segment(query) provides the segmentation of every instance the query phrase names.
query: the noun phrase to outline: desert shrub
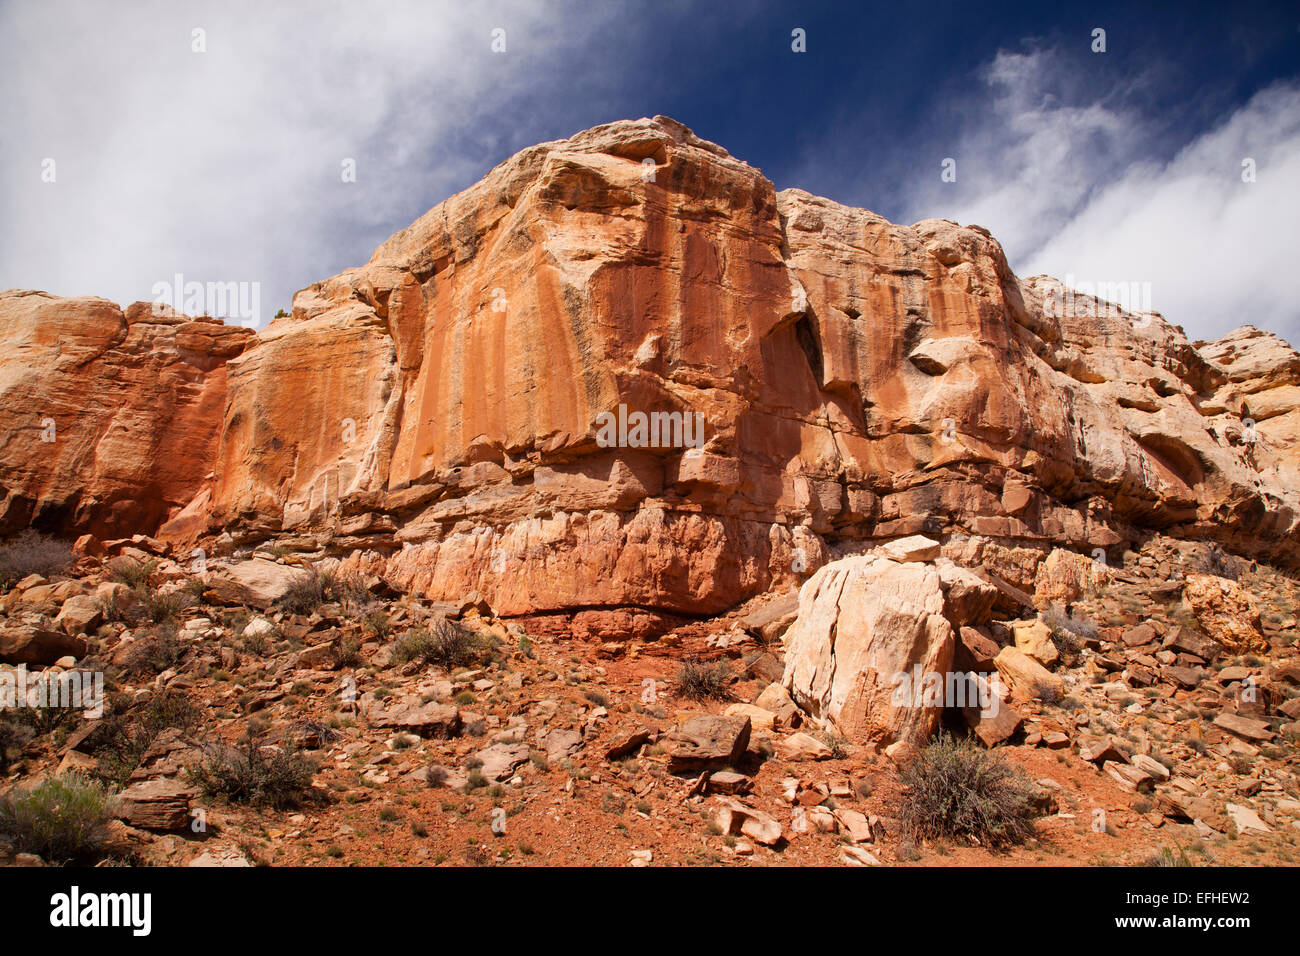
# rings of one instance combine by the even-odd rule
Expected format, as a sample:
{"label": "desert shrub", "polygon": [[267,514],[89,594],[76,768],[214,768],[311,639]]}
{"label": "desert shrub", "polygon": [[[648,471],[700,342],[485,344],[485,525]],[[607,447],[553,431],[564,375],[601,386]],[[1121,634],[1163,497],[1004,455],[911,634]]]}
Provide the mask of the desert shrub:
{"label": "desert shrub", "polygon": [[[16,724],[26,727],[34,738],[53,738],[56,732],[68,730],[71,725],[80,721],[81,712],[75,708],[63,706],[20,707],[14,711],[13,720]],[[50,693],[55,693],[55,685],[61,677],[47,673],[29,676],[29,689],[37,682],[46,682]]]}
{"label": "desert shrub", "polygon": [[346,637],[340,643],[337,653],[336,662],[339,667],[355,667],[361,664],[361,643],[356,637]]}
{"label": "desert shrub", "polygon": [[126,603],[118,594],[114,593],[97,599],[104,622],[124,622],[133,618],[134,607],[128,607]]}
{"label": "desert shrub", "polygon": [[427,628],[415,628],[407,632],[392,645],[392,660],[399,664],[414,660],[449,668],[470,665],[480,660],[488,650],[485,643],[468,630],[455,622],[444,618],[435,618]]}
{"label": "desert shrub", "polygon": [[102,787],[75,774],[48,778],[32,787],[15,791],[0,801],[0,834],[7,838],[19,852],[35,853],[50,863],[87,862],[93,860],[102,850],[109,818],[107,797]]}
{"label": "desert shrub", "polygon": [[269,631],[251,633],[241,629],[239,636],[239,646],[249,653],[260,657],[265,656],[270,652],[272,644],[280,639],[281,633],[278,628],[273,628]]}
{"label": "desert shrub", "polygon": [[336,601],[345,608],[359,607],[369,601],[371,596],[369,590],[361,579],[355,575],[336,575],[329,579],[326,589],[327,596]]}
{"label": "desert shrub", "polygon": [[433,765],[428,768],[428,774],[427,779],[430,787],[441,787],[445,785],[449,777],[449,773],[444,767]]}
{"label": "desert shrub", "polygon": [[1149,867],[1193,867],[1197,865],[1181,846],[1176,845],[1173,847],[1163,846],[1144,860],[1142,865]]}
{"label": "desert shrub", "polygon": [[106,562],[106,568],[111,580],[126,584],[133,588],[141,588],[147,586],[151,575],[157,566],[157,562],[152,560],[141,561],[127,556],[121,556]]}
{"label": "desert shrub", "polygon": [[30,742],[34,735],[30,727],[25,725],[17,719],[8,711],[0,711],[0,775],[7,774],[12,757]]}
{"label": "desert shrub", "polygon": [[312,719],[305,719],[296,723],[292,729],[293,740],[301,747],[308,749],[318,749],[331,745],[342,738],[342,734],[328,725]]}
{"label": "desert shrub", "polygon": [[724,660],[710,665],[696,660],[687,660],[683,664],[677,678],[681,696],[693,700],[724,699],[729,696],[726,686],[731,676],[729,668]]}
{"label": "desert shrub", "polygon": [[186,734],[192,734],[201,724],[202,710],[188,697],[180,693],[163,692],[153,696],[147,702],[122,710],[114,709],[104,720],[102,727],[95,739],[94,753],[98,760],[98,776],[123,787],[129,776],[138,766],[143,755],[164,730],[174,728]]}
{"label": "desert shrub", "polygon": [[178,666],[183,659],[185,651],[178,637],[178,630],[173,620],[165,620],[152,628],[144,635],[136,639],[126,656],[124,666],[127,672],[137,674],[152,672],[156,674]]}
{"label": "desert shrub", "polygon": [[1050,638],[1066,666],[1074,666],[1079,662],[1080,654],[1086,641],[1097,639],[1100,634],[1099,629],[1094,622],[1086,618],[1071,616],[1058,606],[1053,606],[1041,614],[1041,620],[1050,630]]}
{"label": "desert shrub", "polygon": [[965,839],[985,846],[998,847],[1021,843],[1033,834],[1032,785],[1020,771],[1006,762],[1002,754],[970,742],[945,735],[921,749],[914,760],[905,766],[900,776],[907,794],[898,811],[903,830],[916,840],[935,838]]}
{"label": "desert shrub", "polygon": [[0,546],[0,583],[7,587],[31,574],[38,574],[47,577],[66,569],[72,560],[71,544],[49,537],[29,528],[17,534]]}
{"label": "desert shrub", "polygon": [[208,590],[208,585],[199,577],[192,577],[185,580],[181,589],[191,600],[191,605],[196,605],[202,603],[204,593]]}
{"label": "desert shrub", "polygon": [[332,575],[320,572],[313,572],[307,576],[295,578],[282,597],[278,599],[277,604],[286,611],[297,614],[310,614],[326,601],[327,591],[332,582]]}
{"label": "desert shrub", "polygon": [[816,737],[831,750],[831,759],[844,759],[847,755],[847,740],[842,736],[831,730],[827,729],[817,732]]}
{"label": "desert shrub", "polygon": [[366,614],[361,622],[365,631],[374,635],[378,640],[385,641],[390,637],[393,627],[391,620],[385,611],[377,609]]}
{"label": "desert shrub", "polygon": [[157,624],[178,619],[182,612],[193,605],[195,599],[183,590],[165,592],[144,587],[139,587],[136,592],[139,607],[144,618],[153,623]]}
{"label": "desert shrub", "polygon": [[1054,605],[1042,614],[1041,618],[1053,633],[1055,639],[1056,632],[1062,632],[1076,639],[1076,645],[1084,641],[1097,639],[1100,634],[1098,626],[1088,618],[1073,616],[1067,613],[1059,605]]}
{"label": "desert shrub", "polygon": [[232,746],[218,743],[207,747],[203,759],[189,768],[190,777],[207,795],[223,797],[231,802],[282,809],[303,804],[310,795],[315,764],[294,749],[265,746],[263,730],[250,725],[240,745]]}

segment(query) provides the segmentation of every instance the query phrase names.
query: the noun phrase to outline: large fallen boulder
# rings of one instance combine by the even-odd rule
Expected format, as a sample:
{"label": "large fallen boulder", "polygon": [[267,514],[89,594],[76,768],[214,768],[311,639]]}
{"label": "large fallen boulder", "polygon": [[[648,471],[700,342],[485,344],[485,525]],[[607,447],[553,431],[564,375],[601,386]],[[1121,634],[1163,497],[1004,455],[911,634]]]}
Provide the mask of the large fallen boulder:
{"label": "large fallen boulder", "polygon": [[917,683],[917,675],[937,675],[944,684],[954,658],[954,630],[943,614],[945,605],[940,575],[934,567],[913,563],[901,564],[880,556],[847,557],[821,567],[801,590],[799,616],[785,635],[786,663],[783,683],[796,703],[818,723],[829,724],[851,740],[887,745],[898,741],[920,745],[935,731],[944,705],[905,691]]}
{"label": "large fallen boulder", "polygon": [[189,822],[191,803],[198,791],[174,780],[156,779],[132,784],[118,795],[113,815],[130,826],[140,829],[159,831],[173,831],[185,829]]}
{"label": "large fallen boulder", "polygon": [[86,640],[61,632],[33,626],[22,626],[0,628],[0,662],[13,665],[46,666],[52,665],[64,657],[71,656],[80,659],[87,653]]}
{"label": "large fallen boulder", "polygon": [[739,762],[749,743],[752,726],[748,715],[730,716],[697,715],[688,719],[669,736],[668,771],[674,774],[699,772],[704,770],[725,769]]}
{"label": "large fallen boulder", "polygon": [[1250,594],[1236,582],[1212,575],[1192,573],[1185,576],[1184,597],[1200,624],[1210,636],[1232,652],[1240,654],[1264,652],[1268,646],[1261,629],[1260,611]]}
{"label": "large fallen boulder", "polygon": [[206,581],[207,586],[229,603],[244,603],[265,609],[286,596],[292,588],[309,583],[312,578],[312,571],[259,558],[253,558],[211,571]]}
{"label": "large fallen boulder", "polygon": [[1045,610],[1056,603],[1067,608],[1082,597],[1096,592],[1111,579],[1109,568],[1104,564],[1089,557],[1069,550],[1054,548],[1038,568],[1035,582],[1034,603],[1038,609]]}

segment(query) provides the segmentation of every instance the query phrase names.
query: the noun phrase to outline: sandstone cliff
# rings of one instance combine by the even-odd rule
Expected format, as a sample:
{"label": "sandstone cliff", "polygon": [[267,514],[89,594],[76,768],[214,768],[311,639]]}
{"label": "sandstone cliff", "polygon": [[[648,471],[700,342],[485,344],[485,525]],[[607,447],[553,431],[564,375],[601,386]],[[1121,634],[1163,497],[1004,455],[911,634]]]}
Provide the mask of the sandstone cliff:
{"label": "sandstone cliff", "polygon": [[254,332],[209,319],[194,320],[174,314],[155,315],[151,304],[137,303],[124,311],[109,301],[95,298],[58,298],[41,292],[0,292],[0,533],[7,534],[30,525],[53,531],[83,530],[108,536],[157,528],[193,498],[213,465],[226,393],[225,363],[253,340]]}
{"label": "sandstone cliff", "polygon": [[[385,242],[367,263],[297,293],[291,314],[255,336],[206,321],[143,319],[146,308],[11,292],[0,298],[5,443],[0,449],[5,521],[108,533],[155,532],[185,543],[226,530],[241,542],[294,533],[437,599],[477,591],[503,614],[620,605],[683,613],[715,614],[775,585],[800,581],[831,557],[877,539],[921,532],[946,538],[946,550],[1032,588],[1034,567],[1051,545],[1115,551],[1153,531],[1217,539],[1236,551],[1294,564],[1300,539],[1300,355],[1276,337],[1248,328],[1199,347],[1157,314],[1136,315],[1081,297],[1062,310],[1059,283],[1044,277],[1018,281],[987,231],[932,219],[909,227],[793,189],[778,193],[762,174],[669,118],[614,123],[522,151]],[[647,413],[703,413],[704,447],[601,447],[596,417],[620,407]],[[44,416],[74,420],[49,451],[38,442]]]}

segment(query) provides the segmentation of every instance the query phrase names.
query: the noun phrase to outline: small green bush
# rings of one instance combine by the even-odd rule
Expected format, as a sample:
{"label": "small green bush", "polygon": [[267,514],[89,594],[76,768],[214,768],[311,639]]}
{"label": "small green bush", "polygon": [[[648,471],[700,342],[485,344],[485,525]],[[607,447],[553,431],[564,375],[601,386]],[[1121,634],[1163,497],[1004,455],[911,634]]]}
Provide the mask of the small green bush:
{"label": "small green bush", "polygon": [[152,560],[141,561],[131,557],[122,556],[110,560],[106,565],[111,580],[126,584],[133,588],[139,588],[146,587],[153,572],[157,566],[157,562]]}
{"label": "small green bush", "polygon": [[72,551],[69,543],[45,536],[29,528],[12,537],[0,547],[0,582],[7,587],[31,574],[38,574],[47,578],[66,569],[72,561]]}
{"label": "small green bush", "polygon": [[681,696],[691,700],[726,699],[729,695],[726,686],[731,677],[730,670],[725,661],[719,661],[711,665],[695,660],[688,660],[683,663],[677,679]]}
{"label": "small green bush", "polygon": [[1032,785],[1022,772],[1007,763],[1000,752],[945,735],[921,749],[915,759],[905,766],[900,776],[906,795],[898,811],[903,830],[915,840],[938,838],[964,839],[992,848],[1022,843],[1033,834]]}
{"label": "small green bush", "polygon": [[407,632],[392,645],[392,659],[397,665],[414,660],[449,668],[470,665],[480,660],[487,651],[486,646],[472,633],[455,622],[442,618],[435,618],[428,628],[415,628]]}
{"label": "small green bush", "polygon": [[369,590],[361,579],[355,575],[336,575],[329,578],[325,590],[327,596],[336,601],[344,608],[358,608],[367,603],[371,598]]}
{"label": "small green bush", "polygon": [[157,624],[178,619],[182,612],[194,604],[194,598],[183,590],[164,592],[142,586],[137,589],[138,606],[146,619],[151,622]]}
{"label": "small green bush", "polygon": [[281,809],[300,805],[310,797],[315,764],[292,748],[269,748],[264,745],[264,732],[250,725],[244,738],[238,746],[216,744],[207,746],[204,759],[188,768],[190,777],[207,795],[223,797],[232,802]]}
{"label": "small green bush", "polygon": [[165,620],[155,626],[144,635],[136,639],[126,656],[124,667],[130,673],[139,674],[151,672],[157,674],[169,669],[178,667],[184,658],[185,650],[178,637],[178,628],[173,620]]}
{"label": "small green bush", "polygon": [[376,609],[366,614],[363,619],[362,624],[364,630],[374,635],[378,640],[385,641],[390,637],[393,627],[391,620],[383,610]]}
{"label": "small green bush", "polygon": [[0,836],[6,837],[19,852],[35,853],[49,863],[88,863],[101,853],[106,834],[106,825],[109,819],[108,800],[102,787],[73,774],[46,779],[31,788],[16,791],[0,801]]}
{"label": "small green bush", "polygon": [[361,662],[361,643],[356,637],[346,637],[340,643],[336,659],[337,667],[357,667]]}
{"label": "small green bush", "polygon": [[313,612],[326,601],[327,591],[333,579],[329,573],[313,572],[307,576],[294,579],[282,597],[276,603],[283,609],[291,613],[307,615]]}
{"label": "small green bush", "polygon": [[95,739],[94,753],[98,759],[99,776],[123,787],[128,777],[138,766],[144,754],[163,730],[175,727],[185,734],[192,734],[200,726],[202,713],[193,700],[182,694],[165,691],[155,695],[144,703],[119,712],[115,710],[106,717]]}

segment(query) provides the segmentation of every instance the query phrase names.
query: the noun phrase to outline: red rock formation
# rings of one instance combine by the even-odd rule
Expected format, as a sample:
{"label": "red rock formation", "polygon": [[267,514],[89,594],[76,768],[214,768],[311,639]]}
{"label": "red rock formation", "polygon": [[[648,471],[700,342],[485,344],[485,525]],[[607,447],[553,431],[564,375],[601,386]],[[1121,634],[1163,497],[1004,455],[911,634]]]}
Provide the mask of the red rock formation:
{"label": "red rock formation", "polygon": [[241,351],[254,336],[252,330],[227,327],[215,319],[193,319],[173,313],[155,317],[152,305],[139,302],[124,311],[104,299],[88,298],[63,299],[39,292],[0,292],[0,528],[5,534],[30,525],[57,532],[87,531],[111,536],[151,532],[193,498],[213,464],[226,395],[225,362]]}
{"label": "red rock formation", "polygon": [[[309,535],[361,566],[442,599],[476,590],[503,614],[624,605],[703,615],[730,607],[776,583],[802,580],[833,554],[872,539],[921,532],[947,537],[947,552],[987,563],[1013,584],[1033,590],[1033,570],[1050,547],[1118,548],[1152,530],[1218,538],[1237,550],[1294,560],[1300,533],[1296,469],[1296,353],[1278,339],[1245,329],[1200,351],[1163,319],[1062,296],[1053,279],[1017,280],[986,230],[933,219],[908,227],[792,189],[777,193],[761,173],[667,118],[610,124],[521,152],[384,243],[367,264],[299,292],[292,310],[203,379],[224,415],[215,455],[197,438],[182,481],[157,477],[179,467],[152,448],[122,449],[137,484],[192,488],[204,472],[216,475],[178,516],[179,490],[149,512],[173,540],[226,528],[248,540],[282,532]],[[621,406],[632,412],[704,415],[704,447],[601,447],[598,417]],[[42,472],[57,492],[29,479],[22,447],[0,453],[0,480],[11,495],[62,500],[99,473],[83,457]],[[59,306],[69,314],[112,308],[81,299]],[[1253,444],[1242,440],[1243,418],[1258,408]],[[97,528],[85,506],[63,509]]]}

